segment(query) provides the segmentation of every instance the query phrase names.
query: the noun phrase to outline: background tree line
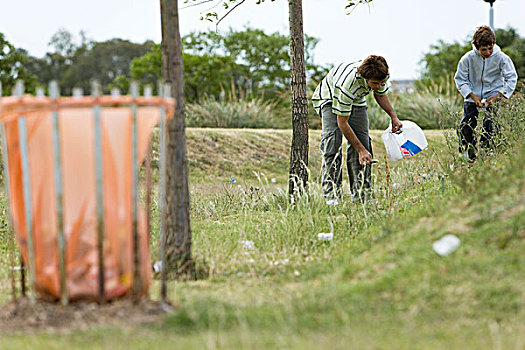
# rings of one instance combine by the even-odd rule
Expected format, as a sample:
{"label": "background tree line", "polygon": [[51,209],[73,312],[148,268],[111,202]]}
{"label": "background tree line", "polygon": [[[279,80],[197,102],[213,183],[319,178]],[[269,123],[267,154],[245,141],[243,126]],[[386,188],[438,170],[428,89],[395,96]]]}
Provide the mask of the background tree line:
{"label": "background tree line", "polygon": [[[419,83],[427,84],[433,80],[438,80],[444,77],[449,77],[454,74],[458,63],[460,59],[464,54],[472,49],[472,38],[470,37],[461,42],[458,41],[450,43],[440,40],[437,44],[431,45],[429,52],[425,53],[421,61],[422,67],[422,78]],[[505,29],[495,29],[496,42],[500,47],[513,61],[519,77],[525,79],[525,38],[521,37],[514,28],[509,28]]]}
{"label": "background tree line", "polygon": [[[284,128],[290,127],[289,113],[290,107],[289,90],[290,76],[289,40],[287,35],[276,33],[268,34],[258,29],[247,28],[239,31],[232,30],[220,35],[215,32],[193,32],[182,37],[185,85],[184,90],[187,107],[187,126],[273,127]],[[88,94],[91,79],[100,80],[106,94],[115,87],[126,93],[131,79],[140,81],[142,85],[150,84],[155,91],[161,75],[161,45],[150,41],[136,43],[117,38],[101,42],[91,40],[81,31],[77,41],[70,32],[62,29],[54,34],[49,43],[50,51],[40,58],[29,55],[26,50],[14,47],[0,32],[0,80],[3,86],[3,94],[8,95],[16,79],[24,79],[28,92],[34,92],[37,85],[45,87],[51,79],[59,82],[62,95],[71,95],[73,87],[81,87]],[[458,62],[462,55],[471,49],[470,38],[460,42],[449,43],[441,41],[431,46],[421,59],[421,79],[415,83],[416,95],[393,97],[396,109],[400,109],[405,118],[416,120],[426,117],[421,122],[428,127],[439,127],[430,117],[440,108],[440,104],[435,102],[435,94],[452,104],[462,101],[454,86],[453,77]],[[521,78],[525,78],[525,39],[512,28],[496,30],[497,43],[512,59]],[[315,64],[312,54],[319,40],[305,35],[305,63],[310,93],[329,67]],[[374,109],[371,102],[371,127],[383,128],[388,120]],[[319,127],[320,121],[311,110],[310,127]],[[431,103],[426,100],[433,96]]]}

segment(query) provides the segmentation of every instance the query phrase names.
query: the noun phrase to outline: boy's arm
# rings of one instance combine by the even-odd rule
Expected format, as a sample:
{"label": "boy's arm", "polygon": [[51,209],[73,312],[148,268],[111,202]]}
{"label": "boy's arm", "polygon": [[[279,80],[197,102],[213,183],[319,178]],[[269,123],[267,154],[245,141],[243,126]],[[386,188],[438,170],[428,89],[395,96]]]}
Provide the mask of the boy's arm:
{"label": "boy's arm", "polygon": [[[473,96],[470,96],[472,92],[470,85],[468,73],[469,73],[469,66],[467,57],[463,56],[459,62],[457,70],[454,77],[455,82],[457,88],[460,93],[465,99]],[[475,96],[474,94],[471,95]]]}
{"label": "boy's arm", "polygon": [[513,63],[509,57],[505,55],[505,59],[503,60],[503,64],[501,70],[504,81],[503,91],[500,91],[501,95],[508,99],[513,93],[515,89],[518,77]]}
{"label": "boy's arm", "polygon": [[382,109],[391,117],[392,121],[392,132],[395,133],[399,133],[401,132],[402,124],[390,103],[387,95],[379,95],[374,93],[374,97],[377,102]]}
{"label": "boy's arm", "polygon": [[348,123],[349,116],[345,116],[337,115],[337,121],[339,128],[345,137],[352,146],[358,153],[359,157],[359,163],[362,165],[368,165],[372,163],[372,157],[370,153],[363,145],[359,140],[352,129]]}
{"label": "boy's arm", "polygon": [[516,86],[517,80],[517,74],[512,61],[509,57],[505,55],[502,61],[501,74],[503,78],[504,82],[502,90],[498,92],[498,94],[488,99],[487,101],[490,105],[497,102],[503,97],[507,99],[512,95]]}

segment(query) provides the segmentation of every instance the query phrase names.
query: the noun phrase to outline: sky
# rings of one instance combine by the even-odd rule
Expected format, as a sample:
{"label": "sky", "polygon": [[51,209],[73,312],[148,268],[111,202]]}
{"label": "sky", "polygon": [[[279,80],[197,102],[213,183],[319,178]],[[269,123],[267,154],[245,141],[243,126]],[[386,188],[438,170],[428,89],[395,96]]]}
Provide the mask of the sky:
{"label": "sky", "polygon": [[[447,42],[462,41],[471,38],[475,28],[489,23],[489,4],[481,0],[374,0],[370,6],[360,5],[349,16],[345,10],[346,0],[303,0],[304,33],[319,39],[314,55],[314,62],[328,67],[341,61],[361,59],[371,54],[383,55],[389,64],[391,79],[417,79],[420,75],[422,58],[439,39]],[[89,39],[102,41],[120,37],[140,44],[146,40],[161,41],[160,15],[159,0],[0,0],[0,31],[14,47],[26,49],[33,56],[40,57],[50,50],[48,44],[53,34],[61,28],[71,32],[76,40],[80,42],[79,32],[84,31]],[[241,30],[247,27],[261,29],[268,33],[279,32],[286,35],[289,31],[287,0],[266,1],[260,5],[255,5],[255,0],[247,0],[219,24],[218,31]],[[525,38],[525,0],[497,0],[494,4],[494,22],[496,28],[514,27],[521,36]],[[182,35],[195,31],[216,30],[216,25],[200,20],[201,13],[209,9],[209,4],[189,7],[179,0],[180,15],[180,28]]]}

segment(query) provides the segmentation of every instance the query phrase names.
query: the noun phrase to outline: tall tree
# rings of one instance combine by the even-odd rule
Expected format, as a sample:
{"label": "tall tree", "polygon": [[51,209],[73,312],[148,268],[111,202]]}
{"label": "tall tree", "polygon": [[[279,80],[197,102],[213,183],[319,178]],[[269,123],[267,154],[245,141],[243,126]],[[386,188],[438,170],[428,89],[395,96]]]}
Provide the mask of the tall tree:
{"label": "tall tree", "polygon": [[290,162],[289,183],[289,196],[294,195],[297,189],[302,190],[308,183],[308,104],[306,92],[306,81],[303,28],[302,0],[289,0],[290,47],[291,65],[292,118],[292,138]]}
{"label": "tall tree", "polygon": [[178,0],[161,0],[162,46],[162,75],[165,82],[171,85],[171,91],[175,101],[175,111],[173,117],[169,119],[167,126],[166,143],[166,176],[165,231],[166,265],[162,269],[172,277],[193,273],[193,263],[191,255],[191,246],[192,240],[190,224],[187,154],[185,132],[184,105],[184,93],[182,47],[179,27]]}

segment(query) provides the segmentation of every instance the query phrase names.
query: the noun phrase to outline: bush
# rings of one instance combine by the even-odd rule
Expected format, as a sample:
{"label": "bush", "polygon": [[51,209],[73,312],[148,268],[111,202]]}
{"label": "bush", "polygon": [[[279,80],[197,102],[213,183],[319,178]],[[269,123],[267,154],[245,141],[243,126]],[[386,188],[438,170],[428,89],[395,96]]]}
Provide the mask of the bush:
{"label": "bush", "polygon": [[191,103],[186,106],[186,122],[188,127],[205,127],[228,128],[267,128],[282,129],[291,127],[291,117],[288,121],[277,117],[283,114],[276,111],[276,102],[266,101],[262,98],[251,98],[237,97],[233,91],[228,97],[217,100],[212,97],[207,96],[203,98],[197,103]]}

